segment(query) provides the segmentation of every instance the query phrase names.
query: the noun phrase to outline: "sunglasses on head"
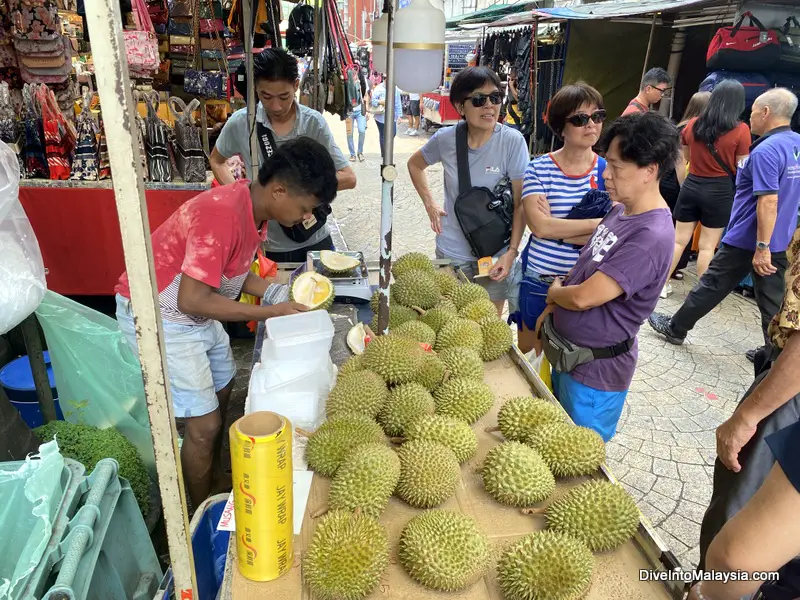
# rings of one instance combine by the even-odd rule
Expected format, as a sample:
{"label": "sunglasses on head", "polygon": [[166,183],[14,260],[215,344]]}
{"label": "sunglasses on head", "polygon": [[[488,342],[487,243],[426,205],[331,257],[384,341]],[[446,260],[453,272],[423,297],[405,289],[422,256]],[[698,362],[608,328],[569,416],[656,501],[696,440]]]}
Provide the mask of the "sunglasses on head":
{"label": "sunglasses on head", "polygon": [[606,117],[606,111],[601,109],[594,112],[590,115],[585,113],[578,113],[566,119],[566,122],[576,127],[584,127],[588,124],[590,120],[596,124],[602,123]]}
{"label": "sunglasses on head", "polygon": [[470,100],[473,107],[479,108],[485,106],[488,99],[494,105],[498,105],[502,103],[502,95],[499,91],[488,94],[477,93],[464,99],[465,101]]}

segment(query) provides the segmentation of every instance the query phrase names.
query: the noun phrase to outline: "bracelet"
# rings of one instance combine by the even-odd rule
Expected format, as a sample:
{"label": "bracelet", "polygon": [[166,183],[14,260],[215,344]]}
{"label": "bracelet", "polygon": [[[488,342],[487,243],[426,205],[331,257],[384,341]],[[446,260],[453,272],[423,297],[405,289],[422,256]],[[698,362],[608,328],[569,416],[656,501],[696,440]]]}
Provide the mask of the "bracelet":
{"label": "bracelet", "polygon": [[695,592],[698,598],[698,600],[710,600],[703,595],[701,590],[702,586],[702,581],[698,582],[695,588]]}

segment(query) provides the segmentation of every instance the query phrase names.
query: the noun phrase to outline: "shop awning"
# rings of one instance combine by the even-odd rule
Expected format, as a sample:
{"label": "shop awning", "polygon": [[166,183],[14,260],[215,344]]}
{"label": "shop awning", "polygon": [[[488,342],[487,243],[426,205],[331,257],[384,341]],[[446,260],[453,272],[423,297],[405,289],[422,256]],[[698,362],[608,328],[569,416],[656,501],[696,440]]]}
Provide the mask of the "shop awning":
{"label": "shop awning", "polygon": [[521,2],[498,4],[470,13],[454,17],[448,20],[446,24],[447,29],[453,29],[465,25],[472,25],[480,23],[491,23],[496,20],[516,13],[520,13],[531,7],[536,2],[526,1]]}

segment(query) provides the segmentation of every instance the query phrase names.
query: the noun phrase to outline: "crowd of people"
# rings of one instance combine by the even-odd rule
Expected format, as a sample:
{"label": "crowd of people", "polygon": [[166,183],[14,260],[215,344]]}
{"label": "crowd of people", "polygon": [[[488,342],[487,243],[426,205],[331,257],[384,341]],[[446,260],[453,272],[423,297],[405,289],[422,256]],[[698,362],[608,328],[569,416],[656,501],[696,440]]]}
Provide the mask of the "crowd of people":
{"label": "crowd of people", "polygon": [[[450,261],[487,290],[500,315],[508,302],[509,322],[517,324],[520,350],[545,356],[552,368],[552,391],[576,423],[596,430],[606,441],[613,439],[637,364],[639,328],[646,322],[670,343],[681,345],[694,325],[728,295],[751,271],[765,342],[754,354],[756,381],[731,418],[719,428],[713,497],[702,528],[701,566],[710,569],[774,570],[800,553],[800,526],[794,516],[800,506],[800,369],[800,234],[797,229],[800,194],[800,136],[788,127],[798,103],[793,92],[775,87],[753,103],[748,126],[742,119],[746,101],[741,83],[722,81],[712,93],[695,94],[678,125],[650,109],[670,90],[671,78],[662,68],[648,71],[623,115],[608,124],[602,94],[583,81],[564,85],[549,102],[545,121],[562,143],[559,150],[531,159],[514,110],[518,98],[512,75],[506,92],[496,73],[484,66],[460,70],[451,85],[450,100],[463,119],[459,125],[437,130],[406,165],[436,235],[436,256]],[[181,455],[189,495],[194,506],[226,483],[218,481],[217,452],[224,413],[236,370],[229,342],[220,322],[257,320],[306,310],[288,299],[288,287],[268,282],[249,270],[258,247],[277,262],[304,262],[308,250],[334,249],[326,221],[337,190],[355,188],[356,177],[349,163],[361,159],[368,115],[373,115],[382,143],[387,117],[400,121],[400,91],[395,89],[394,115],[386,115],[386,82],[362,80],[348,118],[349,162],[338,147],[322,115],[297,103],[297,60],[282,50],[267,49],[255,59],[257,164],[250,164],[247,110],[234,113],[220,133],[210,161],[219,185],[189,201],[153,232],[153,248],[173,404],[186,426]],[[698,281],[678,311],[669,317],[654,310],[686,265],[689,243],[699,224]],[[691,598],[721,600],[753,593],[759,582],[698,582]],[[117,286],[117,318],[131,346],[136,347],[135,325],[126,273]],[[489,198],[486,217],[496,227],[466,232],[459,210],[471,198]],[[437,163],[443,165],[444,197],[432,194],[426,170]],[[248,180],[235,182],[226,161],[236,155],[244,156]],[[487,277],[479,277],[477,248],[489,248],[493,264]],[[419,99],[410,99],[409,136],[419,129]],[[262,298],[261,306],[236,302],[241,291]],[[525,247],[520,247],[526,227],[532,232]]]}

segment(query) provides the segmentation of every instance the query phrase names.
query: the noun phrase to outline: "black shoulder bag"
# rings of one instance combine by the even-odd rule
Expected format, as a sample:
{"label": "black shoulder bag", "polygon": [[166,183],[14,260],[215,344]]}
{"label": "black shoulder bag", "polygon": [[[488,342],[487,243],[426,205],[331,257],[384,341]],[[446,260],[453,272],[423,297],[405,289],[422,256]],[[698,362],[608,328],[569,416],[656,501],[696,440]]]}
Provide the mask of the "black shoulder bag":
{"label": "black shoulder bag", "polygon": [[[295,242],[300,243],[308,241],[317,231],[324,227],[331,210],[329,205],[319,205],[314,209],[312,217],[300,224],[290,227],[280,226],[289,239]],[[265,162],[273,155],[276,145],[273,132],[261,122],[257,122],[257,131],[259,143]]]}
{"label": "black shoulder bag", "polygon": [[730,169],[730,167],[725,163],[715,147],[714,144],[706,142],[706,146],[712,156],[719,165],[731,179],[735,188],[736,185],[736,173]]}
{"label": "black shoulder bag", "polygon": [[454,203],[454,212],[460,226],[476,258],[493,256],[510,243],[514,209],[514,204],[510,180],[504,176],[494,191],[484,187],[472,187],[469,167],[467,129],[467,124],[462,122],[456,126],[456,141],[457,167],[459,182],[459,194]]}

